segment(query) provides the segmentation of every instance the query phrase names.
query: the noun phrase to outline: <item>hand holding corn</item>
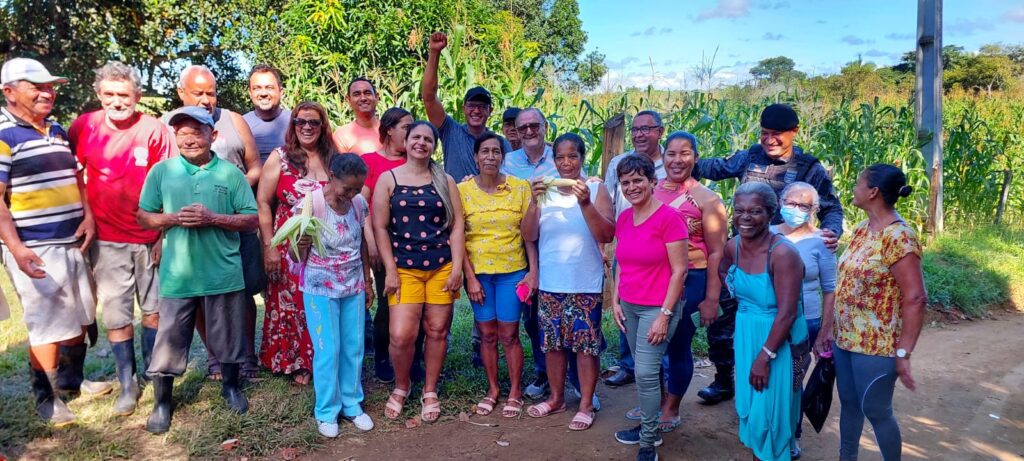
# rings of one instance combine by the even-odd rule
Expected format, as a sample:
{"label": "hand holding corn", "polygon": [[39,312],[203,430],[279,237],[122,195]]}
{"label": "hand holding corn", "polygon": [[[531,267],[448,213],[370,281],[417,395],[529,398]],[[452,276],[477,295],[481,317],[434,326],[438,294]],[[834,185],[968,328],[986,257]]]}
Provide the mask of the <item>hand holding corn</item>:
{"label": "hand holding corn", "polygon": [[[551,177],[543,177],[533,181],[533,193],[536,200],[539,205],[543,206],[546,202],[547,192],[552,191],[556,191],[558,187],[573,187],[575,195],[575,191],[578,181],[574,180]],[[582,188],[586,189],[585,184]]]}
{"label": "hand holding corn", "polygon": [[327,226],[319,219],[313,216],[312,194],[308,193],[303,200],[301,213],[290,218],[280,227],[271,240],[271,245],[275,247],[286,241],[289,242],[291,253],[297,260],[300,256],[299,241],[302,236],[309,236],[313,247],[319,255],[324,255],[325,251],[322,242],[323,236],[333,234],[334,230]]}

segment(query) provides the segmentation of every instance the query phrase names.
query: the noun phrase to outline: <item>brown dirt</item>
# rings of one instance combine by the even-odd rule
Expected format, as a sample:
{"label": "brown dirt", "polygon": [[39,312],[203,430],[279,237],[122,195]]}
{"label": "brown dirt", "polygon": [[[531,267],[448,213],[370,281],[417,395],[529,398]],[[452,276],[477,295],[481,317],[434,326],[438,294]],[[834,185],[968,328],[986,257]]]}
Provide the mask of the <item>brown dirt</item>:
{"label": "brown dirt", "polygon": [[[1000,313],[993,320],[966,321],[926,329],[915,352],[913,365],[919,391],[911,392],[897,384],[895,405],[904,439],[904,460],[1024,460],[1024,313]],[[613,433],[632,424],[622,416],[637,401],[634,386],[614,389],[599,385],[604,406],[590,431],[572,432],[565,427],[572,415],[572,405],[569,412],[540,419],[507,420],[497,411],[489,417],[471,417],[472,422],[493,423],[499,427],[481,427],[453,419],[424,427],[378,430],[360,435],[347,435],[304,457],[310,460],[432,460],[436,459],[505,460],[619,460],[635,458],[636,446],[623,446],[614,440]],[[665,443],[658,451],[662,460],[746,460],[752,458],[736,437],[737,418],[731,402],[711,407],[698,405],[695,390],[709,383],[712,369],[697,369],[697,374],[681,408],[684,424],[673,433],[665,435]],[[803,437],[804,460],[834,459],[838,444],[838,422],[839,404],[835,398],[830,419],[820,435],[808,428]],[[861,440],[861,460],[880,460],[869,423]],[[377,419],[382,419],[382,404],[367,409]],[[507,446],[500,446],[497,441],[507,442]]]}

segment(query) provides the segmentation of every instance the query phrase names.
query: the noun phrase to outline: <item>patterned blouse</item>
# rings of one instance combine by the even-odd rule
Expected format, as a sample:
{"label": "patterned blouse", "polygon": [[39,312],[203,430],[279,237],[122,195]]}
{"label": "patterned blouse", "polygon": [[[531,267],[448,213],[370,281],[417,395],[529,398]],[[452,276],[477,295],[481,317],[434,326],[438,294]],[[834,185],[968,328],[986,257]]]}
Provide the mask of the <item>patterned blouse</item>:
{"label": "patterned blouse", "polygon": [[[328,205],[324,207],[323,223],[335,232],[322,233],[320,237],[326,254],[322,255],[317,252],[315,247],[311,248],[303,273],[300,290],[307,294],[332,298],[341,298],[365,292],[365,284],[361,251],[363,235],[362,223],[364,218],[368,213],[368,205],[362,195],[356,195],[352,200],[351,206],[346,214],[340,215]],[[301,203],[293,210],[296,214],[301,213]]]}
{"label": "patterned blouse", "polygon": [[878,232],[869,230],[868,221],[864,220],[854,229],[850,245],[840,258],[835,303],[835,316],[834,335],[838,347],[848,351],[869,355],[891,357],[895,355],[895,345],[901,331],[901,312],[902,292],[889,268],[910,253],[921,256],[922,250],[915,231],[902,221],[894,222]]}
{"label": "patterned blouse", "polygon": [[477,274],[501,274],[519,271],[527,267],[526,257],[520,230],[520,224],[530,202],[530,185],[524,180],[507,175],[504,185],[500,185],[493,195],[482,190],[473,178],[458,184],[466,223],[466,247],[470,260],[474,265]]}

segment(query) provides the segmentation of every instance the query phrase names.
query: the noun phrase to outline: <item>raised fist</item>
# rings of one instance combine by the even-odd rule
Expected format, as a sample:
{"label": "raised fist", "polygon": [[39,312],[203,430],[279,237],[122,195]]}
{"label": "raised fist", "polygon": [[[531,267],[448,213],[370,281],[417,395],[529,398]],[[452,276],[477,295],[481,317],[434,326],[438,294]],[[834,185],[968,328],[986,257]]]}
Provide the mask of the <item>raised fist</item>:
{"label": "raised fist", "polygon": [[435,32],[430,35],[429,40],[429,48],[431,52],[439,52],[445,48],[448,43],[446,34],[442,32]]}

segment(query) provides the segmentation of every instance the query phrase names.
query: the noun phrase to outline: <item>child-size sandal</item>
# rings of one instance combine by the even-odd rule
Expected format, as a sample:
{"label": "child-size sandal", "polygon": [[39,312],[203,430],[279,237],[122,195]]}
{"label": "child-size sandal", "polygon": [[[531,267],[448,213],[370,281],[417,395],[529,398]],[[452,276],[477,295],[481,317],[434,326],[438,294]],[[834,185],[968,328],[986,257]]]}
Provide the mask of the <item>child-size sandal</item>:
{"label": "child-size sandal", "polygon": [[[408,396],[408,391],[403,389],[395,388],[389,397],[385,407],[386,408],[385,417],[392,420],[399,418],[403,410],[405,400],[404,398]],[[387,410],[391,410],[395,416],[388,416]],[[404,399],[400,402],[394,397],[400,397]]]}

